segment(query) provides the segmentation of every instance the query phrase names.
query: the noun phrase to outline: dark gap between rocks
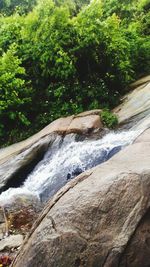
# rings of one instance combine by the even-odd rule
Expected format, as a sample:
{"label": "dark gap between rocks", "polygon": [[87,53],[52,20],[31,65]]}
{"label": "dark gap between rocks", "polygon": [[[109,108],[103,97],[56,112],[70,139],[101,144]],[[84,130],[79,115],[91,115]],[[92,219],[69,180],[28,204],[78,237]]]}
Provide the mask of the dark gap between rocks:
{"label": "dark gap between rocks", "polygon": [[0,194],[5,191],[9,189],[10,188],[17,188],[21,186],[24,182],[29,174],[32,172],[35,167],[43,158],[48,148],[49,147],[45,145],[38,148],[31,161],[26,163],[25,165],[21,167],[14,173],[13,174],[2,188],[0,188]]}

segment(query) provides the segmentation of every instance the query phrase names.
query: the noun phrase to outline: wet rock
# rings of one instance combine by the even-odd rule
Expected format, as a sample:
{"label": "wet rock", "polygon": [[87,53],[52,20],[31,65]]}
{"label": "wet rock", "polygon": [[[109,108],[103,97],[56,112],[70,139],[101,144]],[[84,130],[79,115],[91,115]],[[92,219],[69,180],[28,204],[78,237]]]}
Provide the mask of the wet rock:
{"label": "wet rock", "polygon": [[9,211],[7,211],[7,217],[8,221],[9,233],[19,233],[23,235],[26,235],[30,230],[33,224],[37,218],[39,214],[39,212],[36,212],[33,208],[32,206],[28,207],[23,207],[19,210]]}
{"label": "wet rock", "polygon": [[32,196],[29,196],[23,195],[21,196],[16,196],[10,203],[6,204],[5,205],[5,210],[8,227],[8,233],[11,234],[15,233],[25,235],[29,232],[33,224],[37,218],[39,214],[43,208],[43,206],[40,201],[36,198]]}
{"label": "wet rock", "polygon": [[[60,118],[54,121],[47,126],[39,132],[31,137],[25,140],[18,143],[12,145],[6,148],[1,149],[0,152],[0,164],[9,160],[10,158],[15,156],[19,154],[23,151],[27,149],[40,140],[45,137],[54,133],[63,134],[63,135],[72,132],[74,132],[74,128],[75,128],[77,132],[85,132],[92,128],[93,130],[98,127],[102,127],[103,129],[101,122],[99,114],[100,114],[101,110],[92,110],[87,112],[79,114],[75,116],[75,115],[64,118]],[[75,127],[73,126],[76,125]]]}
{"label": "wet rock", "polygon": [[79,167],[77,167],[72,173],[68,173],[67,176],[67,180],[71,179],[76,176],[82,173],[84,171]]}
{"label": "wet rock", "polygon": [[109,159],[114,155],[119,152],[122,148],[121,146],[116,146],[118,147],[115,147],[109,152],[107,156],[107,161]]}
{"label": "wet rock", "polygon": [[150,193],[150,136],[144,133],[138,141],[121,151],[107,162],[80,175],[65,186],[51,199],[29,234],[18,256],[12,266],[19,267],[21,266],[28,267],[34,266],[39,267],[52,267],[56,266],[63,267],[69,266],[70,267],[80,266],[89,267],[112,267],[116,266],[121,267],[146,267],[150,266],[149,225]]}
{"label": "wet rock", "polygon": [[18,187],[22,185],[28,175],[42,158],[47,150],[56,138],[57,134],[63,135],[71,133],[88,134],[96,130],[103,129],[103,126],[101,122],[99,114],[100,110],[95,111],[90,111],[86,114],[79,114],[76,116],[72,116],[65,118],[61,118],[53,122],[38,133],[30,138],[17,144],[8,147],[0,150],[0,193],[6,190],[11,187]]}
{"label": "wet rock", "polygon": [[[19,267],[21,266],[28,267],[34,266],[39,267],[51,267],[55,266],[64,267],[68,266],[73,267],[77,266],[92,267],[100,266],[107,267],[112,267],[116,266],[121,267],[144,267],[150,265],[150,259],[148,217],[150,204],[149,202],[150,196],[150,145],[149,134],[144,134],[144,138],[141,136],[136,143],[122,151],[106,163],[101,166],[88,171],[80,175],[74,180],[72,180],[55,195],[49,202],[46,208],[37,221],[25,242],[19,256],[12,266]],[[0,151],[0,160],[3,177],[16,178],[19,170],[23,175],[26,166],[28,168],[31,160],[41,148],[42,141],[45,151],[50,144],[52,135],[55,136],[55,133],[63,135],[74,132],[86,135],[92,132],[96,133],[102,126],[99,115],[99,111],[94,111],[56,120],[34,136],[24,141],[9,147]],[[149,92],[149,83],[146,82],[137,89],[126,96],[124,103],[115,110],[119,117],[119,121],[123,123],[138,114],[149,114],[150,101]],[[29,231],[38,213],[31,204],[18,206],[16,202],[14,211],[12,206],[8,208],[9,231],[13,233],[21,233],[24,235]],[[109,157],[121,148],[117,147],[109,153],[111,154],[106,153],[97,159],[98,163],[103,162],[103,157]],[[1,182],[2,187],[6,185],[5,181],[2,177]],[[47,188],[44,193],[43,199],[50,189]]]}
{"label": "wet rock", "polygon": [[17,187],[21,185],[24,181],[28,173],[29,174],[30,173],[37,163],[41,160],[49,146],[54,141],[55,137],[55,136],[51,135],[53,136],[47,136],[26,149],[26,150],[15,156],[14,155],[5,162],[1,164],[0,165],[0,192],[7,190],[10,187]]}

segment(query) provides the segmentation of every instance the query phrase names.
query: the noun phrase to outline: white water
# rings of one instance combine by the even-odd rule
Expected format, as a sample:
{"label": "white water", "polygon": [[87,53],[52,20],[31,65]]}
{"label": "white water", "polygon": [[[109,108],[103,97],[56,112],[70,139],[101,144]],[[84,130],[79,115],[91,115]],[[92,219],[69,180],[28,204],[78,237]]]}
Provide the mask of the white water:
{"label": "white water", "polygon": [[28,196],[29,195],[35,196],[42,200],[46,200],[61,188],[67,181],[75,176],[77,176],[80,172],[90,168],[99,164],[105,161],[118,151],[123,147],[127,145],[132,143],[135,139],[143,130],[130,130],[128,131],[122,131],[117,133],[113,132],[106,134],[102,139],[94,140],[86,140],[77,142],[75,139],[75,135],[72,134],[65,137],[63,141],[59,135],[49,150],[45,155],[43,160],[39,162],[32,172],[28,176],[26,180],[22,186],[18,188],[10,188],[4,192],[0,196],[0,206],[13,201],[17,196],[24,195]]}

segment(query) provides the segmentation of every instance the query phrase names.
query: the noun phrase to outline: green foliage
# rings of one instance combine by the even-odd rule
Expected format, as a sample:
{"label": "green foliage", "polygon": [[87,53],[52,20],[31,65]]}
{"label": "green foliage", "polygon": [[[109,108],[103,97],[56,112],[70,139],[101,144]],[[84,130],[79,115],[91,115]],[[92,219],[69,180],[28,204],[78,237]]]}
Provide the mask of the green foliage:
{"label": "green foliage", "polygon": [[95,79],[95,77],[99,77],[103,79],[106,83],[109,88],[111,87],[112,94],[116,91],[120,90],[128,83],[132,80],[132,66],[130,60],[130,54],[129,43],[126,39],[124,33],[121,29],[120,19],[115,14],[111,16],[106,19],[103,19],[102,12],[102,8],[101,1],[92,1],[91,5],[81,12],[77,17],[75,26],[77,31],[78,45],[76,49],[77,59],[76,63],[81,79],[84,77],[84,79]]}
{"label": "green foliage", "polygon": [[[129,83],[135,79],[150,72],[150,48],[149,31],[150,27],[149,10],[149,0],[128,1],[118,0],[94,0],[90,2],[89,0],[45,0],[41,1],[29,0],[1,0],[0,5],[0,112],[0,126],[1,144],[5,141],[13,142],[24,138],[37,131],[56,118],[94,108],[111,108],[118,104],[120,95],[124,94]],[[106,119],[111,126],[113,120],[110,115],[106,113]]]}
{"label": "green foliage", "polygon": [[57,6],[63,6],[61,5],[65,6],[64,5],[68,7],[72,15],[74,15],[78,13],[81,9],[82,8],[91,2],[89,1],[91,0],[57,0],[53,1],[55,2]]}
{"label": "green foliage", "polygon": [[31,96],[30,98],[31,91],[28,83],[25,82],[25,69],[19,65],[21,65],[21,61],[16,55],[16,45],[13,43],[7,51],[7,53],[3,53],[0,59],[0,74],[1,72],[0,81],[0,123],[1,121],[0,128],[0,136],[2,137],[7,135],[9,131],[13,130],[14,126],[29,125],[30,123],[27,116],[26,105],[31,102]]}
{"label": "green foliage", "polygon": [[5,15],[10,15],[17,11],[20,14],[24,14],[32,10],[33,6],[36,4],[36,0],[1,0],[0,5],[0,13],[7,14]]}
{"label": "green foliage", "polygon": [[23,26],[23,21],[24,21],[23,17],[22,17],[17,14],[15,14],[15,15],[7,17],[3,16],[0,16],[0,46],[1,50],[6,52],[10,45],[14,43],[14,42],[20,44],[21,40],[21,30]]}
{"label": "green foliage", "polygon": [[137,7],[137,0],[125,0],[127,1],[121,0],[102,0],[104,16],[106,17],[110,16],[115,13],[120,18],[125,20],[126,21],[132,21],[130,20],[134,17]]}
{"label": "green foliage", "polygon": [[109,128],[111,128],[111,129],[116,127],[118,124],[118,119],[116,115],[112,113],[107,109],[103,110],[100,114],[101,119],[103,124]]}

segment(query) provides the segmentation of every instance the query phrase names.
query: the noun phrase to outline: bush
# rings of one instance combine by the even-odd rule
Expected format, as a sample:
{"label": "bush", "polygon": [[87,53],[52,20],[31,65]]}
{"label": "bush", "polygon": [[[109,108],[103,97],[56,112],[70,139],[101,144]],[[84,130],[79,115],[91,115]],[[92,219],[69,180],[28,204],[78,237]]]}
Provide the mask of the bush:
{"label": "bush", "polygon": [[30,125],[30,122],[28,118],[28,107],[30,107],[32,90],[29,83],[25,81],[26,76],[25,69],[21,65],[21,60],[17,57],[16,53],[17,49],[15,44],[12,44],[7,52],[8,53],[3,53],[0,57],[0,74],[1,72],[0,81],[0,123],[1,121],[0,128],[0,133],[1,141],[6,137],[10,138],[14,130],[14,124],[18,130],[21,127]]}
{"label": "bush", "polygon": [[[0,144],[17,141],[34,133],[56,118],[80,112],[86,110],[98,108],[107,108],[111,109],[118,104],[120,96],[124,94],[129,83],[138,78],[148,73],[150,69],[150,63],[149,18],[150,14],[149,9],[149,0],[129,0],[125,1],[113,0],[49,0],[37,1],[37,5],[34,7],[36,0],[2,0],[0,3],[0,138]],[[108,127],[115,127],[117,120],[114,116],[105,110],[102,114],[102,118]]]}
{"label": "bush", "polygon": [[116,127],[118,124],[118,119],[116,115],[112,113],[108,110],[103,110],[100,115],[102,121],[104,125],[111,129]]}

